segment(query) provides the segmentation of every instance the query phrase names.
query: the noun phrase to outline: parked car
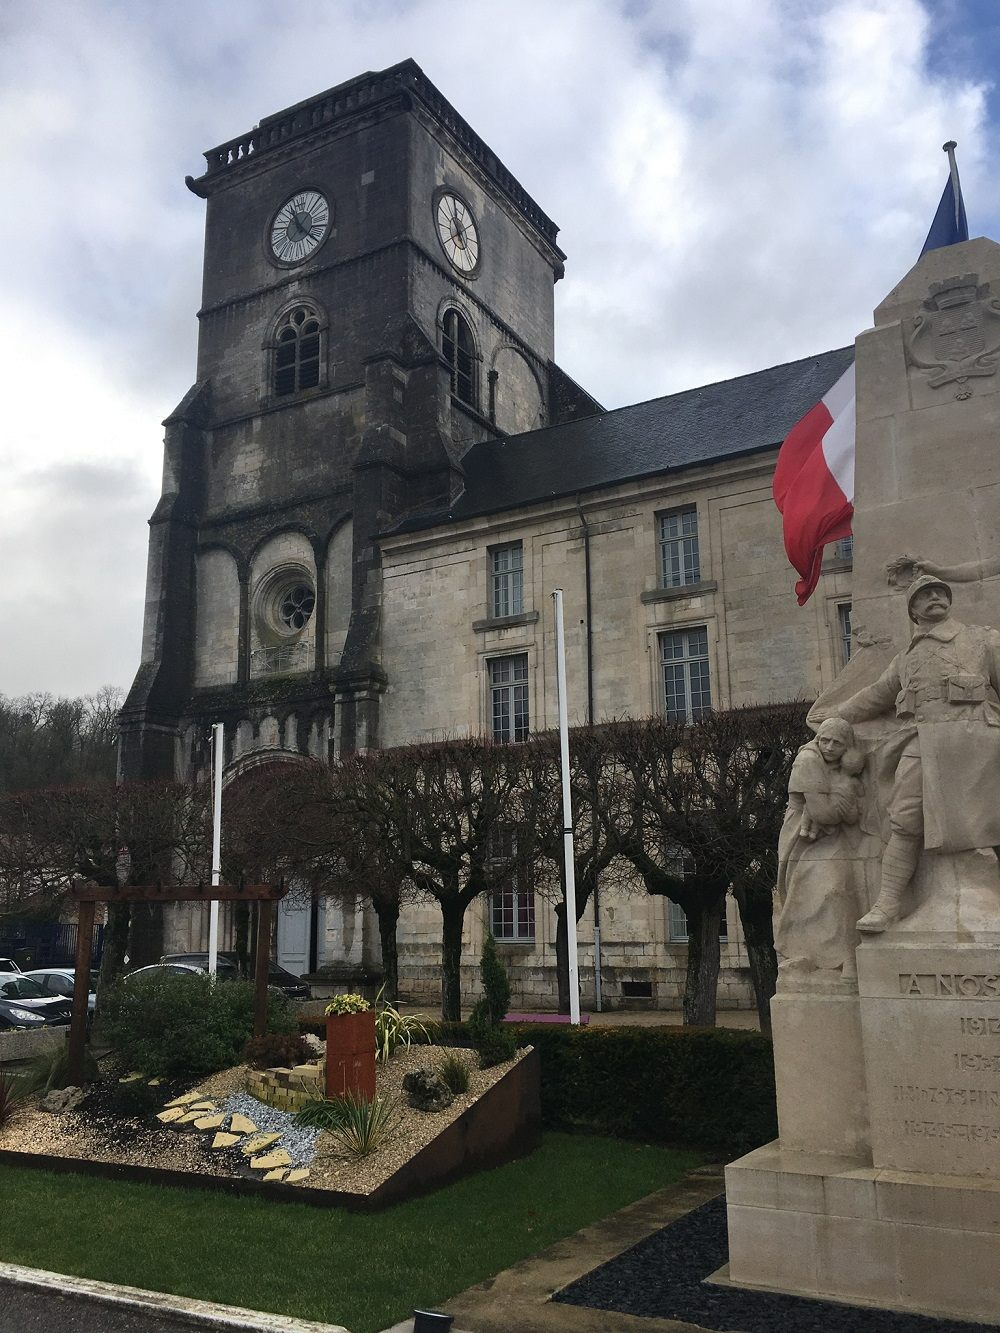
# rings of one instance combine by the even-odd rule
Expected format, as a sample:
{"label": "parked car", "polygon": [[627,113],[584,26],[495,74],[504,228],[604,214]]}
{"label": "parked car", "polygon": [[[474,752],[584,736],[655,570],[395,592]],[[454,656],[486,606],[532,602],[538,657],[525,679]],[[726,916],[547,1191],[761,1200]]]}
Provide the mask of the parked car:
{"label": "parked car", "polygon": [[72,1009],[71,1003],[62,997],[56,998],[46,996],[38,982],[18,972],[0,972],[0,1028],[18,1028],[33,1029],[47,1026],[68,1025],[71,1019]]}
{"label": "parked car", "polygon": [[[271,960],[268,972],[268,986],[282,991],[288,998],[298,1000],[307,1000],[312,998],[311,989],[307,983]],[[164,955],[160,960],[160,964],[184,964],[208,972],[208,952],[193,952],[180,954]],[[219,952],[217,974],[221,979],[233,979],[239,976],[237,955],[231,952]]]}
{"label": "parked car", "polygon": [[[48,968],[44,969],[35,969],[21,974],[38,982],[46,996],[57,996],[72,999],[74,988],[75,968]],[[96,970],[90,972],[90,988],[88,994],[88,1011],[93,1015],[96,1004],[96,992],[99,974]]]}
{"label": "parked car", "polygon": [[10,958],[0,957],[0,973],[19,973],[21,969],[14,960]]}

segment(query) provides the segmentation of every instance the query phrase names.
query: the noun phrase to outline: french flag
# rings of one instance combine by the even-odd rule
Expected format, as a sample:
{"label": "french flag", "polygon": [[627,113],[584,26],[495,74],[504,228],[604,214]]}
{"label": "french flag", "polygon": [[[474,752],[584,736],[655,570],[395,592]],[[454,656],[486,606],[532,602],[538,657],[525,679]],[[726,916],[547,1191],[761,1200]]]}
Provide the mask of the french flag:
{"label": "french flag", "polygon": [[[853,362],[822,399],[793,426],[780,449],[772,489],[774,501],[782,516],[785,551],[791,564],[800,576],[794,587],[799,605],[804,605],[815,589],[820,577],[823,546],[852,534],[856,417],[855,394],[855,367]],[[921,254],[970,238],[954,154],[954,140],[943,145],[949,157],[950,174]]]}
{"label": "french flag", "polygon": [[855,366],[853,362],[815,406],[795,424],[781,447],[773,481],[773,498],[783,518],[784,544],[789,561],[801,576],[795,586],[798,603],[803,606],[818,584],[824,545],[850,535],[853,513],[856,408],[855,403]]}

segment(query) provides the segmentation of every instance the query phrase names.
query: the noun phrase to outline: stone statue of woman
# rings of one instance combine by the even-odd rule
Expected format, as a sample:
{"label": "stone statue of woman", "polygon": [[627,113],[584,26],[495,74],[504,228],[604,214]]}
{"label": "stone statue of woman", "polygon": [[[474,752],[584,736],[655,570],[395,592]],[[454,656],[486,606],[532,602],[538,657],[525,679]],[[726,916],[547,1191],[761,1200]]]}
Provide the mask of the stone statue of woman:
{"label": "stone statue of woman", "polygon": [[869,910],[877,891],[881,839],[865,830],[872,823],[867,813],[867,791],[861,776],[865,758],[855,744],[853,728],[839,718],[829,718],[820,725],[816,738],[801,747],[792,766],[786,813],[779,839],[779,865],[774,933],[781,990],[851,990],[856,983],[855,948],[860,941],[855,922]]}

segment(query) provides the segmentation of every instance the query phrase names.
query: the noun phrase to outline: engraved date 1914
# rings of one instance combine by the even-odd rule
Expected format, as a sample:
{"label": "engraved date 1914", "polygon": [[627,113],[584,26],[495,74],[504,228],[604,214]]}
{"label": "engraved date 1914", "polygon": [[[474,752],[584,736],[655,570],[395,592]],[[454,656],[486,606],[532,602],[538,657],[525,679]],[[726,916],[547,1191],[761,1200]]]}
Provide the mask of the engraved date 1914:
{"label": "engraved date 1914", "polygon": [[959,1021],[962,1034],[968,1036],[1000,1036],[1000,1016],[962,1016]]}

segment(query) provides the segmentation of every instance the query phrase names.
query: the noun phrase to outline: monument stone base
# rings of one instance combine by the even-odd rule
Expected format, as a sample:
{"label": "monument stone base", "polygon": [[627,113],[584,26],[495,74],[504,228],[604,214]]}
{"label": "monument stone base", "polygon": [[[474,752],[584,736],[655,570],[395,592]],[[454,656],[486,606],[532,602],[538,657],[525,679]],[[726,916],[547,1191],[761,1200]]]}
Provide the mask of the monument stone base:
{"label": "monument stone base", "polygon": [[996,1322],[1000,1314],[1000,1181],[874,1168],[855,1159],[784,1151],[776,1140],[726,1167],[730,1251],[729,1280],[736,1285],[946,1317]]}
{"label": "monument stone base", "polygon": [[[1000,1323],[1000,935],[966,926],[962,933],[927,929],[917,912],[857,950],[858,997],[779,993],[772,1007],[781,1139],[741,1158],[726,1169],[730,1253],[729,1280],[737,1285],[993,1323]],[[940,875],[952,875],[951,857],[933,867]],[[953,913],[943,887],[935,908]]]}

